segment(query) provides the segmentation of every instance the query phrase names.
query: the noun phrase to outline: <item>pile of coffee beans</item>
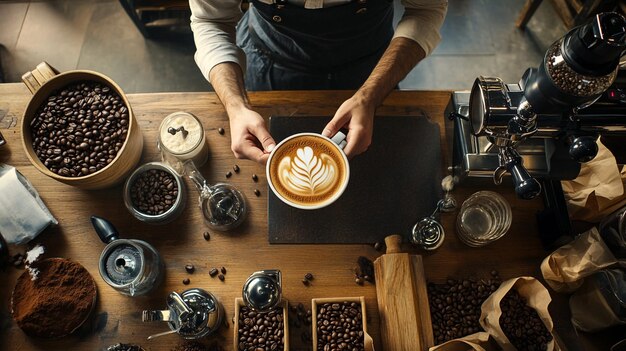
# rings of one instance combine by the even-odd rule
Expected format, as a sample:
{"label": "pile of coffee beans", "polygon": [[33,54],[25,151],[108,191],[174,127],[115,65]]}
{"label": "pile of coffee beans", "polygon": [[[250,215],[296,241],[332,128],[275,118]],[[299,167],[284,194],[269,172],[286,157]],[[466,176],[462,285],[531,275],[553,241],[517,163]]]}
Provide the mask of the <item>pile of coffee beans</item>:
{"label": "pile of coffee beans", "polygon": [[365,281],[372,283],[376,282],[375,281],[375,274],[373,262],[368,258],[363,256],[359,256],[357,260],[357,266],[354,271],[355,273],[355,283],[359,285],[363,285]]}
{"label": "pile of coffee beans", "polygon": [[127,136],[129,124],[129,114],[122,98],[108,86],[93,82],[82,82],[72,84],[58,91],[53,92],[38,109],[30,124],[32,136],[32,146],[37,156],[48,169],[61,176],[70,177],[77,177],[84,176],[97,172],[111,163],[120,150]]}
{"label": "pile of coffee beans", "polygon": [[115,345],[110,346],[105,350],[107,351],[143,351],[145,350],[141,347],[137,345],[125,344],[120,343]]}
{"label": "pile of coffee beans", "polygon": [[178,195],[178,186],[173,175],[163,170],[157,169],[150,169],[138,175],[131,185],[130,190],[131,201],[136,209],[145,214],[152,215],[159,215],[169,210],[174,204]]}
{"label": "pile of coffee beans", "polygon": [[273,311],[262,313],[258,313],[247,307],[244,306],[240,308],[238,324],[239,325],[238,334],[238,351],[279,351],[284,350],[284,333],[283,310],[279,308]]}
{"label": "pile of coffee beans", "polygon": [[512,289],[505,296],[500,303],[502,314],[499,322],[502,329],[505,334],[515,348],[520,351],[538,351],[547,349],[547,345],[553,338],[538,315],[535,309],[527,305],[525,299],[518,294],[518,292]]}
{"label": "pile of coffee beans", "polygon": [[437,284],[429,283],[427,287],[434,335],[436,344],[482,331],[479,321],[481,313],[481,305],[489,296],[493,292],[498,288],[501,282],[497,271],[491,271],[491,278],[486,280],[466,279],[461,280],[453,279],[448,279],[445,284]]}
{"label": "pile of coffee beans", "polygon": [[545,55],[550,59],[546,59],[546,68],[555,85],[566,93],[581,97],[587,97],[596,95],[601,93],[611,85],[613,76],[609,75],[601,77],[595,77],[583,76],[576,72],[563,60],[551,59],[561,56],[561,47],[560,43],[552,46]]}
{"label": "pile of coffee beans", "polygon": [[343,302],[341,303],[326,303],[318,305],[317,318],[317,351],[343,350],[358,351],[364,350],[364,342],[363,321],[361,309],[361,304],[354,302]]}
{"label": "pile of coffee beans", "polygon": [[208,347],[198,342],[192,341],[186,341],[176,346],[172,351],[222,351],[222,348],[218,345],[214,345],[210,347]]}

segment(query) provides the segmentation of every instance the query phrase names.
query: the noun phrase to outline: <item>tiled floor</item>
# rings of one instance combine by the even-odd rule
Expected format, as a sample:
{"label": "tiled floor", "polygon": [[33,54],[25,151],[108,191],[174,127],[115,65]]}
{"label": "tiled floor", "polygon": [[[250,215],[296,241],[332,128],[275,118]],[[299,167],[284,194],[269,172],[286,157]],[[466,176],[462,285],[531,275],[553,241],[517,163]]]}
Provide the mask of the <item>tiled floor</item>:
{"label": "tiled floor", "polygon": [[[207,91],[212,87],[203,79],[193,60],[195,48],[189,38],[174,41],[145,40],[120,6],[119,2],[112,0],[54,0],[46,1],[0,2],[0,54],[5,81],[18,82],[23,73],[34,68],[40,61],[46,61],[61,71],[73,69],[89,69],[101,72],[111,77],[127,92],[192,91]],[[509,82],[516,82],[527,67],[538,65],[548,45],[563,34],[566,29],[558,18],[549,2],[542,5],[532,19],[525,33],[516,29],[513,24],[523,4],[523,0],[450,0],[448,13],[442,31],[443,40],[435,52],[416,67],[400,85],[400,89],[468,89],[477,75],[497,75]],[[396,19],[401,15],[401,7],[396,0]]]}

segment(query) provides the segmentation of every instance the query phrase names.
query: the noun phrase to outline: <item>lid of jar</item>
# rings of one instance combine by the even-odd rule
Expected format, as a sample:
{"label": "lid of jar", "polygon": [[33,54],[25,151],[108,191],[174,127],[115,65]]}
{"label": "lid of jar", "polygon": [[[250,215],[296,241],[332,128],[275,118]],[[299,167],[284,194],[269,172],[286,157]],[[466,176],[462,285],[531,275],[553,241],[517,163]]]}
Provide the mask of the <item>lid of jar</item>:
{"label": "lid of jar", "polygon": [[175,112],[165,117],[161,123],[159,129],[159,145],[165,149],[164,151],[168,152],[174,155],[179,155],[188,153],[199,147],[203,139],[204,131],[202,124],[196,116],[186,112]]}
{"label": "lid of jar", "polygon": [[281,288],[282,282],[280,270],[264,270],[253,273],[246,281],[243,288],[243,300],[246,305],[254,310],[262,312],[271,311],[280,303],[282,293]]}

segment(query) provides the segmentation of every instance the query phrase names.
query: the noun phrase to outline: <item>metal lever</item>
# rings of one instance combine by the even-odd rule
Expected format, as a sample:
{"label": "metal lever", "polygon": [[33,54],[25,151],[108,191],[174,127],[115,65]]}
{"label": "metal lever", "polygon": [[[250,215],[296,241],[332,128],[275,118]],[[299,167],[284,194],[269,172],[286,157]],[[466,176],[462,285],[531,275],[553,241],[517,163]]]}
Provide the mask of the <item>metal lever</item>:
{"label": "metal lever", "polygon": [[500,147],[498,156],[500,165],[494,172],[494,181],[496,184],[500,184],[503,176],[507,171],[512,175],[513,182],[515,186],[515,190],[518,197],[522,199],[532,199],[541,193],[541,186],[539,182],[531,176],[527,170],[523,167],[523,159],[515,149],[511,147]]}

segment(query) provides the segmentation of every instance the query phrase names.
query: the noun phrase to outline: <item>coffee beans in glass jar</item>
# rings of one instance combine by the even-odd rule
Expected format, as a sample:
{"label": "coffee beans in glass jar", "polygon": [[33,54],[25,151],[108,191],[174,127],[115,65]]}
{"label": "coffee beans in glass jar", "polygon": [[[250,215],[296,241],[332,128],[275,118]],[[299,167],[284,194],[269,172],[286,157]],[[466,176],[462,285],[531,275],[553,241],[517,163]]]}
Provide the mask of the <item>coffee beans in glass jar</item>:
{"label": "coffee beans in glass jar", "polygon": [[317,351],[345,350],[356,351],[364,351],[364,342],[363,321],[361,308],[361,304],[354,302],[342,302],[340,303],[325,303],[317,305],[317,326]]}
{"label": "coffee beans in glass jar", "polygon": [[71,84],[51,94],[38,109],[30,124],[33,150],[44,165],[52,172],[65,177],[78,177],[90,175],[101,170],[113,161],[122,147],[127,137],[129,125],[129,111],[122,98],[111,88],[103,84],[85,81]]}
{"label": "coffee beans in glass jar", "polygon": [[164,213],[170,209],[176,201],[179,190],[175,177],[170,173],[160,169],[150,169],[137,176],[130,187],[130,197],[134,207],[145,214],[152,215],[159,215]]}
{"label": "coffee beans in glass jar", "polygon": [[437,284],[429,283],[427,288],[434,336],[436,344],[440,344],[444,342],[478,332],[483,330],[479,323],[482,303],[498,288],[501,282],[497,272],[491,272],[491,278],[478,280],[474,279],[449,279],[443,284]]}
{"label": "coffee beans in glass jar", "polygon": [[504,297],[500,303],[502,314],[499,321],[501,328],[514,347],[520,351],[535,351],[546,350],[548,343],[552,340],[552,336],[538,315],[535,309],[527,305],[525,299],[521,296],[515,290],[511,289]]}
{"label": "coffee beans in glass jar", "polygon": [[242,351],[281,351],[285,349],[284,340],[284,322],[283,309],[279,308],[270,312],[260,313],[254,311],[248,307],[242,306],[239,311],[238,319],[238,345],[237,350]]}

